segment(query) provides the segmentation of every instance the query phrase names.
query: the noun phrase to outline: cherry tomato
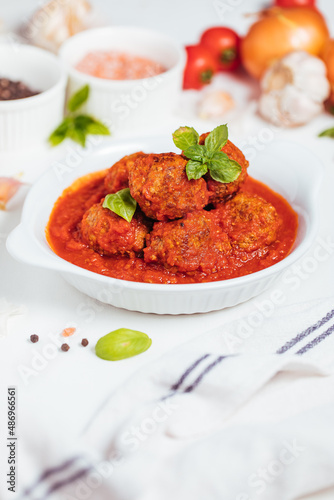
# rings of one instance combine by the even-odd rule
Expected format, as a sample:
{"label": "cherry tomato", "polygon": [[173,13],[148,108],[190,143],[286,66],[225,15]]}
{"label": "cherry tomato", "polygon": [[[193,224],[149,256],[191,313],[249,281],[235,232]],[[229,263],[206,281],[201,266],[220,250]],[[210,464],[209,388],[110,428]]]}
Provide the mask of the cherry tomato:
{"label": "cherry tomato", "polygon": [[278,7],[288,8],[293,7],[315,7],[316,5],[316,0],[274,0],[274,5]]}
{"label": "cherry tomato", "polygon": [[200,89],[205,85],[210,83],[213,76],[217,71],[217,66],[215,58],[208,49],[200,45],[186,46],[187,58],[187,63],[184,72],[183,89]]}
{"label": "cherry tomato", "polygon": [[229,28],[225,27],[214,27],[205,31],[202,35],[200,40],[200,44],[210,50],[215,57],[220,71],[231,71],[237,68],[240,62],[239,53],[240,38],[236,32]]}

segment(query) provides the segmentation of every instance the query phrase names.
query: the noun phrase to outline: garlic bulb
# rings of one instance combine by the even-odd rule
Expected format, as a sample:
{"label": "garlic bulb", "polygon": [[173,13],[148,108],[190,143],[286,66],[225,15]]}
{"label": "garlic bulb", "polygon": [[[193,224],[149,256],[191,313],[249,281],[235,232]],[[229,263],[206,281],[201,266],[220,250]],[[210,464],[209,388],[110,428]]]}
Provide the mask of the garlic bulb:
{"label": "garlic bulb", "polygon": [[329,96],[330,90],[330,86],[326,76],[326,67],[322,60],[303,51],[297,51],[289,54],[276,62],[266,71],[261,82],[262,94],[259,101],[259,111],[264,118],[276,125],[288,127],[300,125],[307,123],[323,110],[323,102]]}
{"label": "garlic bulb", "polygon": [[198,114],[200,118],[205,119],[215,118],[219,118],[236,106],[232,97],[229,93],[219,90],[213,90],[209,92],[206,92],[203,98],[199,103],[198,108]]}
{"label": "garlic bulb", "polygon": [[56,53],[60,46],[66,39],[79,32],[89,27],[90,22],[91,6],[87,0],[51,0],[43,5],[40,9],[35,12],[32,17],[23,30],[23,35],[33,44]]}

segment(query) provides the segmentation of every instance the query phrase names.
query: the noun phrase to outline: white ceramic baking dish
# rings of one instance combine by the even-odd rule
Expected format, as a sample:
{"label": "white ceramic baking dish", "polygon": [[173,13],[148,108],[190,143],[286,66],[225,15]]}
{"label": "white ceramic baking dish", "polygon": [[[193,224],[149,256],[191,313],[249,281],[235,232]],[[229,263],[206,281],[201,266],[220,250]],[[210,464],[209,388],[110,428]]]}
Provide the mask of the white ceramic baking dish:
{"label": "white ceramic baking dish", "polygon": [[212,311],[232,306],[247,300],[261,293],[271,287],[284,271],[304,255],[310,247],[316,235],[318,214],[317,201],[321,178],[322,167],[317,157],[311,152],[299,145],[288,142],[274,142],[266,146],[264,150],[258,153],[249,170],[250,175],[263,182],[284,196],[299,214],[299,227],[296,241],[292,251],[284,260],[268,268],[249,275],[224,281],[198,284],[181,284],[173,285],[140,283],[115,279],[97,274],[76,266],[57,256],[48,245],[45,235],[45,230],[53,205],[64,189],[80,176],[109,167],[124,155],[137,151],[151,152],[176,151],[171,138],[140,138],[130,141],[119,141],[92,151],[82,159],[81,164],[74,167],[66,164],[66,159],[51,166],[48,170],[32,187],[25,201],[21,223],[8,237],[7,246],[9,253],[18,260],[28,264],[47,268],[61,274],[66,281],[82,292],[100,301],[122,308],[148,313],[167,314],[187,314]]}

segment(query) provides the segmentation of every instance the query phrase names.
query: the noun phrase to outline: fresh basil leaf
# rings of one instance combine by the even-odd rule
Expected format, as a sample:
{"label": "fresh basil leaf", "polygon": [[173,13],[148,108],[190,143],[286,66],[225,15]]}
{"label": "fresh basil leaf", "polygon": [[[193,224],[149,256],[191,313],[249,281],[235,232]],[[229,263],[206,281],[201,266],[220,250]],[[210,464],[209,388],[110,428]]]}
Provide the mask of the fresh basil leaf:
{"label": "fresh basil leaf", "polygon": [[330,128],[325,130],[319,134],[319,137],[327,137],[334,138],[334,128]]}
{"label": "fresh basil leaf", "polygon": [[205,151],[206,153],[205,147],[204,147],[200,145],[195,145],[188,147],[183,153],[186,158],[190,158],[189,159],[198,161],[203,163],[205,159]]}
{"label": "fresh basil leaf", "polygon": [[207,173],[208,169],[207,165],[197,161],[193,160],[189,160],[186,166],[186,172],[188,180],[194,179],[198,179],[200,178]]}
{"label": "fresh basil leaf", "polygon": [[67,137],[71,138],[71,139],[79,144],[83,147],[85,147],[86,141],[86,132],[82,129],[79,127],[74,125],[73,128],[70,128],[67,133]]}
{"label": "fresh basil leaf", "polygon": [[73,125],[73,120],[69,117],[64,119],[62,123],[52,132],[48,139],[48,140],[52,146],[55,146],[61,143],[67,136],[68,132]]}
{"label": "fresh basil leaf", "polygon": [[97,120],[90,116],[86,115],[79,115],[74,118],[74,127],[77,129],[81,129],[85,134],[102,135],[110,135],[109,129],[103,124]]}
{"label": "fresh basil leaf", "polygon": [[97,356],[105,360],[116,361],[135,356],[144,352],[151,346],[152,340],[145,333],[125,328],[121,328],[113,331],[99,339],[95,347],[95,351]]}
{"label": "fresh basil leaf", "polygon": [[110,194],[107,195],[103,203],[103,207],[107,208],[126,220],[130,223],[135,212],[136,211],[137,203],[131,196],[129,188],[124,188],[126,189],[121,190],[116,193]]}
{"label": "fresh basil leaf", "polygon": [[173,134],[173,142],[179,149],[184,150],[188,149],[191,146],[197,145],[199,141],[199,135],[193,127],[183,126],[185,127],[179,127]]}
{"label": "fresh basil leaf", "polygon": [[99,135],[110,135],[110,131],[104,124],[97,120],[93,119],[93,121],[87,125],[87,132],[88,134]]}
{"label": "fresh basil leaf", "polygon": [[61,134],[54,132],[49,136],[48,141],[50,142],[51,146],[56,146],[63,142],[63,141],[66,137],[66,134]]}
{"label": "fresh basil leaf", "polygon": [[89,96],[89,85],[85,85],[74,94],[73,95],[69,100],[67,104],[67,107],[70,112],[74,112],[78,110],[87,100]]}
{"label": "fresh basil leaf", "polygon": [[222,183],[227,183],[232,182],[238,178],[242,169],[240,165],[236,161],[232,160],[228,158],[213,159],[208,162],[208,169],[209,167],[211,177],[215,180]]}
{"label": "fresh basil leaf", "polygon": [[223,151],[219,151],[214,153],[213,153],[210,158],[211,160],[218,161],[226,162],[227,161],[230,159],[228,155],[224,152]]}
{"label": "fresh basil leaf", "polygon": [[211,160],[214,156],[214,155],[219,153],[215,152],[214,152],[207,149],[206,146],[202,146],[205,150],[205,159],[206,161]]}
{"label": "fresh basil leaf", "polygon": [[79,128],[86,132],[90,124],[94,123],[94,119],[91,117],[87,115],[78,115],[73,118],[73,120],[75,128]]}
{"label": "fresh basil leaf", "polygon": [[227,143],[228,137],[228,130],[227,125],[221,125],[217,127],[216,127],[213,131],[209,133],[205,140],[205,145],[207,149],[211,152],[217,152],[221,150],[223,146]]}

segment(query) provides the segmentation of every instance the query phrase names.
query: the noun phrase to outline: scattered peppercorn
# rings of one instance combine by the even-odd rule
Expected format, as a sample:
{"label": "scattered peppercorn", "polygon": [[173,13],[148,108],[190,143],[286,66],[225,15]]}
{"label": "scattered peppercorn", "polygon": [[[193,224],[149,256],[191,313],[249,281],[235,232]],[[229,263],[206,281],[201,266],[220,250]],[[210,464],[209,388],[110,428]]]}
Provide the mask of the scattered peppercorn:
{"label": "scattered peppercorn", "polygon": [[39,336],[35,334],[32,334],[30,337],[30,341],[33,343],[35,343],[39,341]]}
{"label": "scattered peppercorn", "polygon": [[87,339],[83,338],[81,342],[82,346],[86,347],[89,343]]}
{"label": "scattered peppercorn", "polygon": [[65,343],[61,345],[61,349],[62,351],[67,352],[70,348],[71,347],[67,344]]}
{"label": "scattered peppercorn", "polygon": [[25,98],[33,96],[39,94],[39,92],[31,90],[29,87],[22,82],[18,81],[13,81],[6,78],[0,78],[0,101],[12,100]]}

